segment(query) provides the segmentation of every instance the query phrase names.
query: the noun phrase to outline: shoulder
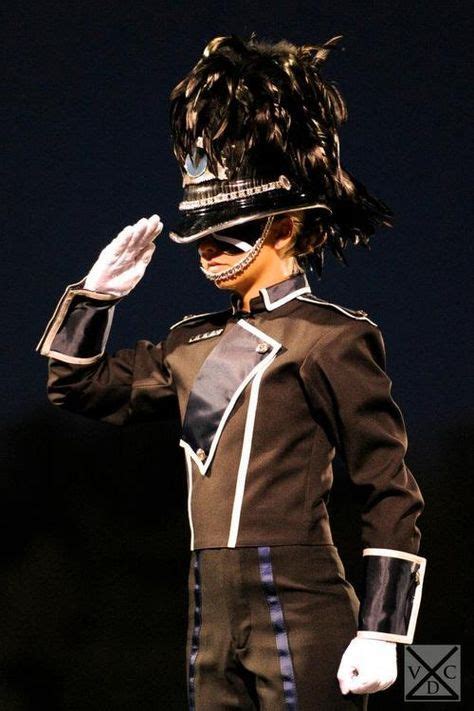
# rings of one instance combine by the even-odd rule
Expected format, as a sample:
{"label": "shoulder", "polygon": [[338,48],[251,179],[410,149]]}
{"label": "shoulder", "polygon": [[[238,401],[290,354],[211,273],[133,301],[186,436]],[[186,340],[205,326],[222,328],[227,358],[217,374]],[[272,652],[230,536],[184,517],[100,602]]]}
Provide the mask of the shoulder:
{"label": "shoulder", "polygon": [[[385,369],[386,361],[384,340],[380,327],[368,317],[367,313],[361,309],[353,309],[316,297],[312,294],[296,297],[304,302],[308,309],[312,309],[318,314],[314,317],[318,327],[318,337],[309,353],[305,362],[309,365],[313,361],[321,367],[334,370],[338,368],[341,372],[345,369],[350,373],[350,368],[354,365],[361,369],[362,364],[376,363],[378,369]],[[305,320],[312,319],[311,314],[305,314]]]}
{"label": "shoulder", "polygon": [[378,324],[369,318],[367,312],[361,309],[352,309],[330,301],[318,298],[313,294],[309,293],[300,295],[296,298],[300,301],[311,305],[318,313],[321,312],[324,316],[324,320],[334,321],[338,322],[342,321],[341,325],[348,320],[364,322],[378,328]]}
{"label": "shoulder", "polygon": [[172,325],[171,325],[169,330],[171,331],[179,327],[188,326],[193,326],[201,322],[212,320],[216,317],[217,318],[223,317],[225,318],[231,313],[231,309],[227,308],[227,309],[211,312],[207,312],[199,314],[192,314],[183,316],[181,319]]}

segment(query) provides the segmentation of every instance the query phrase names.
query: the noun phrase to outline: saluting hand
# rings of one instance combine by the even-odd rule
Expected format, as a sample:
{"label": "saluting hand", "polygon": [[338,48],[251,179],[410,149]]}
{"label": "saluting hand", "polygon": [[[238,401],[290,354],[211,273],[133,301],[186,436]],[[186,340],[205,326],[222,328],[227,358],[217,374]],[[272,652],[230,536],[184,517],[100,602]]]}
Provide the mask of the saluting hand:
{"label": "saluting hand", "polygon": [[122,296],[128,294],[136,285],[142,277],[155,249],[154,239],[161,233],[163,226],[159,216],[155,214],[148,218],[143,217],[133,225],[126,226],[102,251],[87,276],[83,288],[93,291]]}

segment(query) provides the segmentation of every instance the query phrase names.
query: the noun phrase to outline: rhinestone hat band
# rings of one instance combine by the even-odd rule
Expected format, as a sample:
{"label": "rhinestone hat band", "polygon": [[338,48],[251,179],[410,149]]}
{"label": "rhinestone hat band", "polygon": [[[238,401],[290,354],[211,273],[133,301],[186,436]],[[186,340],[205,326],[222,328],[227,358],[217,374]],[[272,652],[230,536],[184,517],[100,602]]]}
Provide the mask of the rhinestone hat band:
{"label": "rhinestone hat band", "polygon": [[201,266],[200,268],[208,280],[215,283],[219,281],[228,280],[242,273],[255,259],[258,255],[268,235],[274,219],[274,215],[270,215],[267,219],[261,235],[255,243],[253,247],[242,259],[232,266],[225,270],[217,273],[213,273]]}
{"label": "rhinestone hat band", "polygon": [[247,197],[253,195],[278,189],[291,190],[291,182],[286,176],[282,175],[277,179],[279,180],[239,189],[231,189],[227,192],[221,192],[213,196],[202,198],[195,200],[186,200],[179,203],[179,210],[190,210],[231,200]]}

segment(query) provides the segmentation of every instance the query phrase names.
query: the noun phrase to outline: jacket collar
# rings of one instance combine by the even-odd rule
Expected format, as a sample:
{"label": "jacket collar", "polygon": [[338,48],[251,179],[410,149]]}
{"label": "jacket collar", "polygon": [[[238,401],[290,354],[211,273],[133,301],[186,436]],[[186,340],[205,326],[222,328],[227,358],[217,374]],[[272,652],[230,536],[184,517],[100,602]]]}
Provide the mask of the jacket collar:
{"label": "jacket collar", "polygon": [[[250,301],[250,313],[260,312],[265,310],[270,311],[274,310],[303,293],[311,293],[311,288],[304,273],[299,273],[273,285],[260,289],[260,295],[252,298]],[[237,292],[233,292],[231,296],[231,301],[232,313],[235,314],[241,310],[241,297]]]}

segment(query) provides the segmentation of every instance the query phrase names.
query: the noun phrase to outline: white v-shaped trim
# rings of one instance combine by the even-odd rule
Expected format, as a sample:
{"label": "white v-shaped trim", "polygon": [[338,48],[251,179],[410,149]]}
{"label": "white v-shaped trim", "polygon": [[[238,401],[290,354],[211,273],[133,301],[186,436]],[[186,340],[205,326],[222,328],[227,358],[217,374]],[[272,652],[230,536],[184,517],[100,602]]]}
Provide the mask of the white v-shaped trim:
{"label": "white v-shaped trim", "polygon": [[272,347],[271,349],[261,361],[251,370],[241,383],[232,396],[222,416],[213,438],[211,446],[204,464],[199,458],[190,445],[181,438],[179,443],[194,462],[198,468],[199,472],[204,476],[211,465],[221,434],[229,416],[240,394],[252,379],[261,372],[263,373],[270,364],[281,347],[281,344],[261,330],[250,324],[244,319],[239,319],[236,323],[236,327],[239,326],[254,334],[263,342]]}
{"label": "white v-shaped trim", "polygon": [[250,397],[244,432],[240,463],[237,475],[228,541],[227,546],[235,548],[239,529],[241,512],[245,490],[245,486],[251,450],[258,397],[261,380],[265,371],[261,369],[252,382]]}

